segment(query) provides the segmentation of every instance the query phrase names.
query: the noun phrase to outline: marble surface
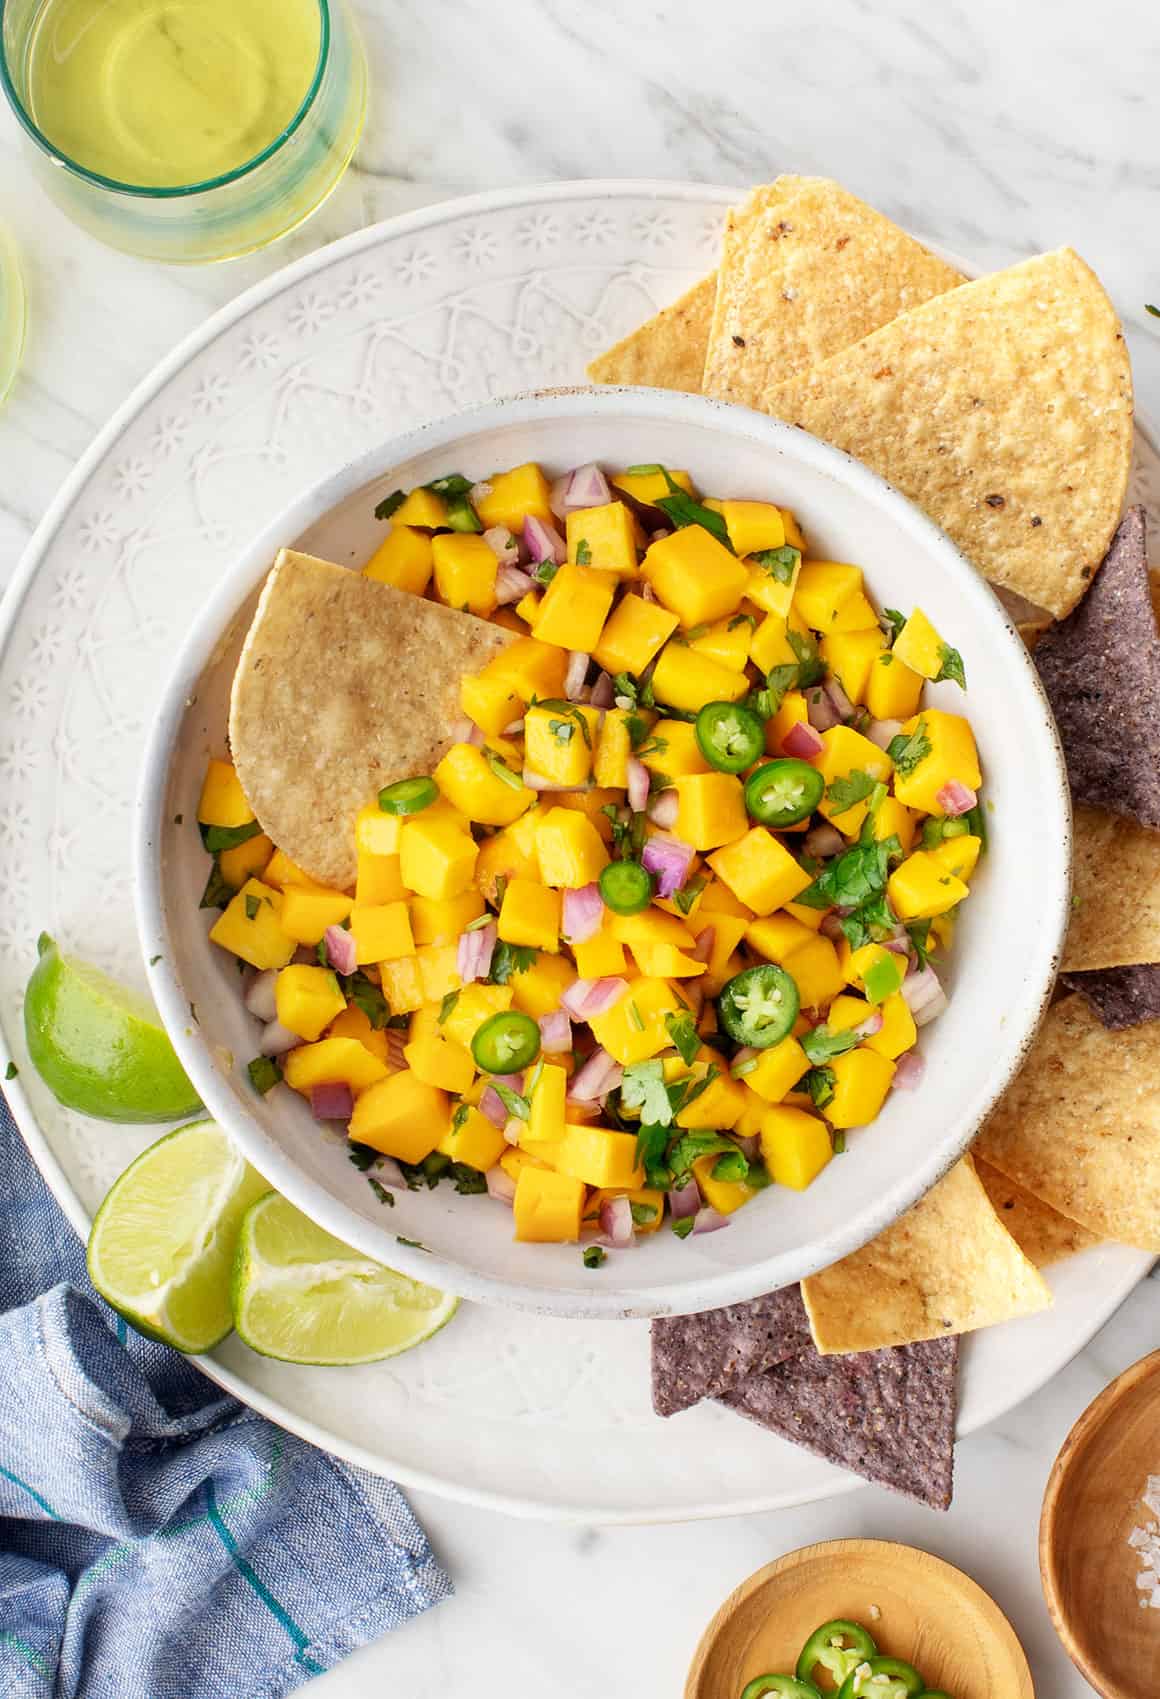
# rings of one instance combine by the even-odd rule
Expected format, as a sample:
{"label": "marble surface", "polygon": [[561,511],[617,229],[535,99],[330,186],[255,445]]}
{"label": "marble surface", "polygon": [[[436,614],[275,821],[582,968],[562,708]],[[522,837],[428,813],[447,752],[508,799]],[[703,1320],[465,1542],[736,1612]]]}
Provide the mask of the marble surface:
{"label": "marble surface", "polygon": [[[1070,241],[1099,270],[1127,323],[1142,410],[1160,417],[1160,325],[1144,316],[1143,301],[1160,297],[1160,229],[1155,132],[1160,16],[1126,0],[1091,7],[1072,0],[983,0],[932,7],[920,0],[825,0],[793,9],[752,0],[717,0],[712,9],[684,0],[591,0],[582,10],[558,0],[442,0],[437,29],[419,0],[370,0],[358,9],[371,59],[374,106],[355,169],[322,213],[290,240],[254,259],[210,271],[163,270],[102,249],[67,223],[22,170],[15,123],[0,111],[0,214],[22,247],[32,309],[24,371],[0,422],[0,585],[6,582],[37,520],[91,435],[161,355],[216,307],[293,256],[365,223],[458,191],[534,179],[636,175],[748,184],[782,169],[833,174],[904,223],[987,265]],[[756,1566],[800,1544],[854,1533],[913,1541],[965,1567],[1001,1600],[1028,1649],[1041,1699],[1078,1699],[1089,1690],[1057,1646],[1039,1596],[1035,1551],[1038,1506],[1051,1461],[1072,1422],[1108,1379],[1155,1345],[1156,1282],[1142,1286],[1089,1348],[1039,1396],[959,1448],[957,1503],[943,1518],[871,1490],[818,1507],[741,1520],[668,1528],[582,1531],[519,1523],[418,1496],[416,1506],[457,1583],[458,1597],[318,1682],[319,1699],[358,1699],[385,1691],[420,1699],[468,1689],[482,1699],[547,1690],[561,1699],[676,1694],[701,1628],[726,1593]]]}

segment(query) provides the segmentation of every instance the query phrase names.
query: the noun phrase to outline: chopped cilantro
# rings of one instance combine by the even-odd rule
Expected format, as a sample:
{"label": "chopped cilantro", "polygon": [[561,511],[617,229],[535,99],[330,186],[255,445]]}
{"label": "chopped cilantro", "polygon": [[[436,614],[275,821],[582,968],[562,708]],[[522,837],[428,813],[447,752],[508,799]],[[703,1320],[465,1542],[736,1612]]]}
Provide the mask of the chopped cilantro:
{"label": "chopped cilantro", "polygon": [[645,840],[647,817],[643,812],[627,813],[614,804],[605,804],[601,811],[610,819],[612,830],[612,844],[614,855],[617,859],[634,859],[638,857]]}
{"label": "chopped cilantro", "polygon": [[635,1157],[637,1165],[643,1167],[647,1184],[655,1189],[666,1190],[674,1183],[672,1173],[665,1160],[667,1143],[670,1135],[668,1126],[655,1123],[641,1123],[638,1129]]}
{"label": "chopped cilantro", "polygon": [[855,1048],[860,1041],[855,1029],[833,1032],[823,1024],[802,1035],[799,1041],[808,1059],[813,1065],[818,1066]]}
{"label": "chopped cilantro", "polygon": [[625,714],[624,724],[630,738],[630,743],[633,751],[638,752],[642,744],[646,741],[648,734],[648,724],[641,715],[628,710]]}
{"label": "chopped cilantro", "polygon": [[642,1121],[663,1126],[671,1124],[674,1115],[664,1079],[663,1065],[658,1059],[629,1065],[625,1068],[620,1089],[620,1101],[624,1109],[639,1111]]}
{"label": "chopped cilantro", "polygon": [[700,1039],[691,1015],[687,1013],[679,1014],[674,1012],[665,1015],[665,1024],[673,1044],[686,1066],[691,1066],[695,1060],[700,1046]]}
{"label": "chopped cilantro", "polygon": [[965,690],[966,684],[964,664],[960,652],[943,642],[940,647],[940,669],[935,678],[935,682],[949,681],[954,682]]}
{"label": "chopped cilantro", "polygon": [[551,585],[559,570],[559,563],[548,558],[539,563],[535,569],[534,576],[537,582],[545,586]]}
{"label": "chopped cilantro", "polygon": [[1145,303],[1145,311],[1151,315],[1160,318],[1160,308],[1153,304],[1149,303]]}
{"label": "chopped cilantro", "polygon": [[527,1121],[530,1117],[530,1104],[527,1097],[516,1092],[493,1075],[488,1082],[496,1093],[510,1117]]}
{"label": "chopped cilantro", "polygon": [[448,1173],[453,1182],[455,1192],[460,1195],[478,1195],[487,1192],[487,1182],[484,1173],[462,1162],[452,1162]]}
{"label": "chopped cilantro", "polygon": [[574,727],[578,727],[588,748],[592,749],[592,741],[589,726],[585,715],[577,705],[566,701],[554,699],[547,699],[536,703],[538,707],[549,710],[557,717],[549,721],[549,726],[558,742],[567,743],[573,734],[571,730],[565,735],[556,729],[560,721],[571,722]]}
{"label": "chopped cilantro", "polygon": [[847,1148],[846,1141],[846,1135],[844,1130],[838,1129],[833,1136],[833,1150],[835,1155],[845,1154]]}
{"label": "chopped cilantro", "polygon": [[405,492],[400,489],[395,491],[377,504],[374,509],[374,515],[377,520],[385,521],[393,517],[406,499]]}
{"label": "chopped cilantro", "polygon": [[397,1240],[398,1244],[425,1252],[429,1254],[429,1249],[421,1242],[417,1240],[398,1235]]}
{"label": "chopped cilantro", "polygon": [[755,615],[742,613],[734,616],[728,621],[727,630],[731,631],[747,624],[755,631],[758,623]]}
{"label": "chopped cilantro", "polygon": [[207,826],[203,824],[200,829],[204,847],[211,854],[217,854],[224,850],[235,848],[260,834],[262,829],[259,823],[256,819],[236,827]]}
{"label": "chopped cilantro", "polygon": [[523,779],[508,766],[499,753],[486,744],[483,748],[484,758],[492,774],[511,789],[523,790]]}
{"label": "chopped cilantro", "polygon": [[926,729],[925,719],[921,715],[914,730],[909,736],[900,732],[891,740],[886,751],[894,763],[896,771],[906,778],[931,753],[932,745]]}
{"label": "chopped cilantro", "polygon": [[357,972],[344,981],[345,994],[367,1018],[374,1030],[381,1030],[390,1024],[390,1012],[388,1003],[381,989],[363,973]]}
{"label": "chopped cilantro", "polygon": [[247,1066],[247,1072],[253,1089],[261,1095],[264,1095],[283,1078],[282,1071],[276,1060],[271,1057],[257,1056]]}
{"label": "chopped cilantro", "polygon": [[247,892],[244,899],[244,907],[246,919],[253,922],[258,915],[261,904],[261,898]]}
{"label": "chopped cilantro", "polygon": [[899,610],[885,607],[882,611],[881,620],[891,644],[895,642],[907,622],[907,616],[903,615]]}
{"label": "chopped cilantro", "polygon": [[638,704],[638,685],[633,676],[626,672],[621,672],[613,676],[613,684],[614,696],[626,698],[633,707]]}
{"label": "chopped cilantro", "polygon": [[786,637],[790,647],[798,660],[798,688],[803,689],[820,682],[826,675],[826,666],[821,657],[817,641],[813,636],[787,629]]}
{"label": "chopped cilantro", "polygon": [[460,996],[460,989],[454,989],[445,994],[441,1000],[437,1020],[439,1024],[443,1024],[455,1009]]}
{"label": "chopped cilantro", "polygon": [[707,880],[706,875],[697,875],[673,893],[673,900],[680,913],[687,916],[691,913],[698,897],[705,887]]}
{"label": "chopped cilantro", "polygon": [[549,719],[548,727],[558,744],[567,744],[575,737],[576,728],[574,722],[557,719]]}
{"label": "chopped cilantro", "polygon": [[538,951],[534,947],[516,946],[501,940],[493,952],[489,981],[494,984],[507,985],[513,973],[521,974],[528,972],[534,965],[538,957]]}
{"label": "chopped cilantro", "polygon": [[920,970],[926,967],[930,952],[930,942],[931,920],[927,919],[906,923],[906,930],[916,954]]}
{"label": "chopped cilantro", "polygon": [[781,584],[789,585],[802,558],[799,550],[789,545],[757,552],[748,558]]}
{"label": "chopped cilantro", "polygon": [[811,1069],[804,1077],[802,1083],[817,1110],[823,1110],[832,1102],[835,1092],[836,1078],[832,1069],[824,1066]]}
{"label": "chopped cilantro", "polygon": [[162,954],[157,954],[150,957],[148,963],[149,967],[155,965],[163,959]]}
{"label": "chopped cilantro", "polygon": [[727,1182],[745,1182],[749,1175],[749,1163],[740,1150],[733,1150],[720,1156],[714,1164],[711,1173],[712,1179]]}
{"label": "chopped cilantro", "polygon": [[674,1176],[674,1185],[678,1188],[686,1184],[691,1175],[693,1164],[705,1156],[731,1153],[737,1150],[736,1145],[716,1132],[699,1130],[682,1134],[676,1141],[669,1155],[669,1160]]}
{"label": "chopped cilantro", "polygon": [[590,1245],[584,1248],[582,1255],[583,1267],[590,1269],[600,1268],[606,1260],[605,1249],[597,1245]]}
{"label": "chopped cilantro", "polygon": [[891,856],[901,855],[901,843],[895,834],[887,839],[853,846],[826,864],[814,881],[794,899],[808,907],[821,908],[837,907],[855,909],[881,895],[885,890]]}
{"label": "chopped cilantro", "polygon": [[377,1179],[372,1175],[367,1174],[368,1184],[376,1197],[381,1204],[391,1208],[395,1207],[395,1199],[392,1193]]}
{"label": "chopped cilantro", "polygon": [[365,1173],[380,1159],[381,1153],[374,1148],[356,1141],[351,1141],[348,1146],[348,1158],[356,1168]]}
{"label": "chopped cilantro", "polygon": [[590,565],[592,556],[590,546],[587,539],[582,538],[578,540],[576,551],[576,564],[581,565]]}
{"label": "chopped cilantro", "polygon": [[827,787],[825,793],[827,800],[833,805],[834,813],[841,813],[870,797],[876,788],[876,782],[869,773],[856,768],[847,775],[834,779]]}
{"label": "chopped cilantro", "polygon": [[18,1069],[16,1063],[11,1061],[7,1065],[4,1076],[6,1081],[10,1081],[16,1078],[18,1074]]}
{"label": "chopped cilantro", "polygon": [[199,906],[203,908],[225,908],[235,895],[234,889],[225,879],[221,872],[219,860],[215,857]]}
{"label": "chopped cilantro", "polygon": [[666,1088],[674,1115],[678,1114],[703,1094],[720,1074],[720,1069],[714,1064],[710,1064],[703,1076],[699,1079],[689,1075],[675,1081]]}
{"label": "chopped cilantro", "polygon": [[642,758],[647,755],[661,755],[669,749],[669,740],[665,738],[652,736],[635,751]]}
{"label": "chopped cilantro", "polygon": [[677,485],[666,470],[661,469],[669,488],[670,494],[657,500],[656,505],[678,529],[696,524],[705,529],[731,553],[735,553],[731,543],[723,516],[697,502]]}

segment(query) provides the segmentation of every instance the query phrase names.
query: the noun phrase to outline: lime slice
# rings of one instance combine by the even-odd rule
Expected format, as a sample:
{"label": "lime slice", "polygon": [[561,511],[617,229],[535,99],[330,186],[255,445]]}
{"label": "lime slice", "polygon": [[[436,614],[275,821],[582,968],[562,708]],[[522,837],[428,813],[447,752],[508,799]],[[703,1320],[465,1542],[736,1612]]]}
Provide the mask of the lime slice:
{"label": "lime slice", "polygon": [[38,942],[39,959],[26,988],[24,1007],[26,1037],[31,1059],[44,1081],[64,1105],[91,1117],[126,1122],[171,1121],[196,1112],[201,1105],[150,1002],[92,966],[61,955],[53,939],[43,933]]}
{"label": "lime slice", "polygon": [[428,1339],[448,1321],[458,1306],[458,1299],[384,1267],[332,1237],[276,1193],[253,1204],[242,1226],[234,1279],[234,1324],[241,1339],[260,1354],[299,1364],[349,1366],[393,1357]]}
{"label": "lime slice", "polygon": [[268,1189],[268,1183],[245,1162],[217,1123],[202,1120],[170,1132],[141,1154],[116,1181],[96,1214],[88,1244],[88,1270],[95,1289],[138,1330],[188,1353],[207,1351],[232,1330],[231,1277],[243,1216]]}

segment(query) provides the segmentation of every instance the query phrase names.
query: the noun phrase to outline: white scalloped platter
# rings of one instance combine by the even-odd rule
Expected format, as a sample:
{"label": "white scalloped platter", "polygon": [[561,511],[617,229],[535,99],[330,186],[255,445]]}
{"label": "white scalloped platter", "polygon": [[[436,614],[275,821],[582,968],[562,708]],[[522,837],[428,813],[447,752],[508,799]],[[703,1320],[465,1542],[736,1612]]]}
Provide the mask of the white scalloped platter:
{"label": "white scalloped platter", "polygon": [[[725,208],[737,192],[701,186],[623,182],[534,187],[444,204],[365,231],[299,261],[224,309],[158,367],[91,446],[39,528],[0,611],[0,1063],[15,1059],[20,1075],[5,1089],[31,1151],[79,1232],[115,1176],[159,1131],[94,1123],[64,1111],[38,1083],[24,1051],[20,1005],[39,930],[48,928],[70,949],[141,985],[130,886],[130,826],[144,739],[166,672],[194,614],[238,550],[302,491],[364,450],[410,426],[500,394],[581,380],[586,361],[713,266]],[[295,1368],[260,1358],[232,1339],[203,1364],[221,1384],[277,1422],[354,1462],[420,1488],[527,1516],[601,1522],[674,1520],[777,1508],[850,1490],[855,1479],[711,1406],[663,1423],[649,1409],[647,1324],[559,1321],[465,1305],[454,1324],[417,1352],[379,1367],[340,1371]],[[1103,1246],[1052,1270],[1053,1310],[969,1339],[964,1354],[960,1432],[969,1434],[1039,1389],[1090,1339],[1151,1265],[1144,1253]],[[1134,491],[1160,524],[1160,457],[1141,432]]]}

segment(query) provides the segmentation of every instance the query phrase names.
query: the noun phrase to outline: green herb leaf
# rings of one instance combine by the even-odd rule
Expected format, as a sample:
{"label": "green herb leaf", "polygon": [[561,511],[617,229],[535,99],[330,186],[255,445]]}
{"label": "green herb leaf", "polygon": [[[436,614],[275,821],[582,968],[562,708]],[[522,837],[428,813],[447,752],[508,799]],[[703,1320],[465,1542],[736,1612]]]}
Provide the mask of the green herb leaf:
{"label": "green herb leaf", "polygon": [[485,761],[493,776],[509,787],[518,791],[523,789],[522,777],[509,767],[498,752],[485,744],[483,751]]}
{"label": "green herb leaf", "polygon": [[558,744],[568,744],[575,735],[576,728],[573,722],[556,719],[549,719],[548,726]]}
{"label": "green herb leaf", "polygon": [[648,724],[640,715],[633,712],[626,712],[624,721],[625,727],[629,734],[631,747],[634,753],[638,753],[642,744],[646,741],[648,734]]}
{"label": "green herb leaf", "polygon": [[667,1088],[669,1098],[673,1114],[677,1115],[699,1098],[720,1075],[720,1069],[714,1064],[710,1064],[705,1074],[698,1079],[692,1075],[686,1076],[671,1083]]}
{"label": "green herb leaf", "polygon": [[381,1204],[391,1208],[395,1207],[395,1199],[392,1193],[377,1179],[372,1175],[367,1174],[368,1184],[376,1197]]}
{"label": "green herb leaf", "polygon": [[642,1121],[663,1126],[671,1125],[673,1113],[665,1083],[663,1065],[658,1059],[629,1065],[625,1068],[620,1088],[620,1101],[623,1108],[639,1112]]}
{"label": "green herb leaf", "polygon": [[253,1089],[260,1095],[264,1095],[283,1078],[282,1069],[273,1057],[257,1056],[247,1066],[247,1072]]}
{"label": "green herb leaf", "polygon": [[582,1255],[583,1267],[590,1269],[600,1268],[606,1260],[606,1254],[604,1249],[597,1245],[590,1245],[584,1248]]}
{"label": "green herb leaf", "polygon": [[908,736],[901,732],[892,739],[887,747],[887,752],[894,764],[896,771],[904,777],[909,776],[924,758],[931,753],[932,745],[926,730],[925,718],[920,717],[913,732]]}
{"label": "green herb leaf", "polygon": [[825,1067],[819,1067],[810,1070],[805,1076],[802,1083],[816,1109],[823,1110],[831,1103],[835,1094],[836,1077],[832,1069]]}
{"label": "green herb leaf", "polygon": [[789,545],[757,552],[747,558],[760,567],[779,583],[789,585],[802,558],[799,550]]}
{"label": "green herb leaf", "polygon": [[7,1065],[4,1076],[6,1081],[10,1081],[16,1078],[18,1074],[18,1069],[16,1063],[11,1061]]}
{"label": "green herb leaf", "polygon": [[257,917],[261,906],[261,899],[252,894],[247,893],[244,898],[244,908],[246,919],[253,922]]}
{"label": "green herb leaf", "polygon": [[827,800],[832,804],[835,813],[840,813],[867,799],[875,790],[876,782],[872,776],[863,770],[855,769],[847,775],[834,779],[827,787],[825,793]]}
{"label": "green herb leaf", "polygon": [[372,1147],[352,1140],[348,1145],[347,1155],[350,1161],[358,1170],[365,1173],[380,1159],[381,1153]]}
{"label": "green herb leaf", "polygon": [[625,671],[613,676],[613,685],[614,697],[625,697],[634,707],[638,700],[638,684],[634,677]]}
{"label": "green herb leaf", "polygon": [[480,1171],[460,1162],[452,1162],[449,1173],[454,1185],[455,1192],[460,1195],[479,1195],[487,1192],[487,1183],[485,1175]]}
{"label": "green herb leaf", "polygon": [[833,1134],[833,1150],[835,1155],[845,1154],[847,1148],[846,1139],[846,1134],[844,1130],[840,1129]]}
{"label": "green herb leaf", "polygon": [[680,1239],[685,1239],[692,1233],[695,1219],[692,1214],[678,1219],[674,1218],[671,1224],[673,1233]]}
{"label": "green herb leaf", "polygon": [[224,909],[236,894],[233,888],[225,879],[221,872],[219,860],[215,857],[210,874],[199,904],[202,909],[213,908]]}
{"label": "green herb leaf", "polygon": [[381,1030],[389,1024],[390,1010],[386,998],[381,989],[363,973],[357,972],[344,981],[344,989],[347,996],[366,1016],[374,1030]]}
{"label": "green herb leaf", "polygon": [[559,564],[551,559],[545,559],[538,564],[533,575],[537,582],[545,586],[550,585],[560,569]]}
{"label": "green herb leaf", "polygon": [[581,538],[577,542],[575,563],[579,565],[590,565],[592,557],[591,550],[587,539]]}
{"label": "green herb leaf", "polygon": [[399,1235],[396,1235],[397,1243],[404,1246],[420,1250],[429,1254],[429,1249],[420,1241]]}
{"label": "green herb leaf", "polygon": [[948,644],[942,643],[939,650],[940,660],[940,669],[935,678],[935,682],[949,681],[954,682],[965,690],[966,684],[964,664],[960,653]]}
{"label": "green herb leaf", "polygon": [[538,952],[534,947],[516,946],[500,940],[493,951],[489,982],[498,985],[507,985],[513,973],[520,974],[525,973],[533,967],[538,958]]}
{"label": "green herb leaf", "polygon": [[860,1041],[856,1031],[851,1029],[834,1033],[823,1024],[802,1035],[799,1041],[811,1065],[820,1065],[855,1048]]}
{"label": "green herb leaf", "polygon": [[572,734],[570,730],[566,736],[555,729],[559,720],[570,721],[579,729],[588,748],[593,748],[588,722],[584,714],[578,706],[569,702],[555,699],[546,699],[534,704],[539,708],[550,710],[557,718],[549,721],[549,726],[558,742],[568,742]]}
{"label": "green herb leaf", "polygon": [[639,1226],[649,1225],[657,1219],[659,1211],[657,1206],[638,1202],[630,1202],[630,1208],[633,1224]]}
{"label": "green herb leaf", "polygon": [[817,641],[811,636],[787,629],[786,635],[787,641],[798,662],[798,673],[797,688],[804,689],[821,682],[826,675],[826,666],[821,657]]}
{"label": "green herb leaf", "polygon": [[734,1152],[737,1148],[731,1141],[712,1131],[693,1131],[682,1134],[676,1141],[669,1155],[669,1161],[674,1177],[674,1185],[679,1188],[688,1182],[695,1162],[706,1156]]}
{"label": "green herb leaf", "polygon": [[931,919],[906,923],[906,930],[916,954],[920,969],[927,967],[930,951],[930,943]]}
{"label": "green herb leaf", "polygon": [[819,908],[836,907],[856,909],[885,892],[891,855],[901,855],[901,843],[895,834],[887,839],[864,845],[855,845],[826,864],[811,884],[794,899],[806,906]]}
{"label": "green herb leaf", "polygon": [[488,1082],[499,1097],[509,1116],[526,1121],[530,1118],[530,1104],[527,1097],[516,1092],[493,1075]]}
{"label": "green herb leaf", "polygon": [[769,718],[778,711],[787,693],[797,686],[800,668],[797,663],[783,663],[770,669],[766,676],[766,695],[768,699],[769,712],[762,717]]}
{"label": "green herb leaf", "polygon": [[670,494],[657,500],[655,504],[670,520],[675,527],[682,528],[695,524],[705,529],[731,553],[735,553],[731,543],[723,516],[697,502],[677,485],[665,470],[664,475],[669,485]]}
{"label": "green herb leaf", "polygon": [[393,517],[394,513],[401,507],[406,498],[404,490],[398,489],[377,504],[374,509],[374,517],[381,521],[385,521]]}
{"label": "green herb leaf", "polygon": [[691,1066],[696,1059],[700,1046],[700,1039],[693,1020],[690,1014],[669,1013],[665,1017],[665,1024],[673,1044],[686,1066]]}
{"label": "green herb leaf", "polygon": [[727,631],[731,631],[743,625],[749,625],[752,630],[756,630],[758,623],[756,616],[742,613],[733,616],[728,622]]}
{"label": "green herb leaf", "polygon": [[1145,311],[1151,315],[1160,318],[1160,308],[1150,303],[1145,303]]}
{"label": "green herb leaf", "polygon": [[200,830],[204,847],[210,854],[217,854],[224,850],[235,848],[260,834],[262,829],[259,823],[256,819],[236,827],[201,826]]}
{"label": "green herb leaf", "polygon": [[445,994],[441,1000],[437,1020],[439,1024],[443,1024],[455,1009],[460,996],[460,989],[454,989]]}
{"label": "green herb leaf", "polygon": [[891,608],[883,608],[881,615],[881,622],[892,646],[907,622],[907,617],[898,610]]}
{"label": "green herb leaf", "polygon": [[696,875],[683,886],[677,889],[673,894],[673,902],[681,914],[688,916],[696,903],[697,898],[704,889],[708,881],[706,875]]}
{"label": "green herb leaf", "polygon": [[735,1150],[719,1156],[711,1171],[711,1177],[715,1180],[735,1183],[744,1182],[749,1178],[749,1164],[741,1150]]}
{"label": "green herb leaf", "polygon": [[666,1148],[670,1134],[668,1124],[642,1123],[638,1128],[635,1158],[637,1165],[643,1168],[647,1185],[655,1189],[666,1190],[673,1184],[673,1177],[666,1161]]}

